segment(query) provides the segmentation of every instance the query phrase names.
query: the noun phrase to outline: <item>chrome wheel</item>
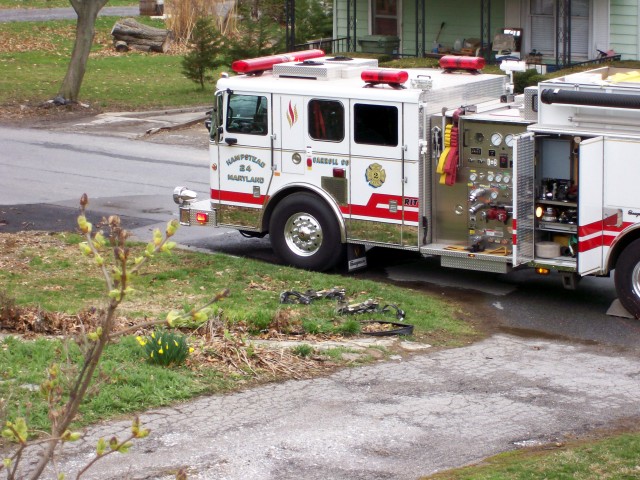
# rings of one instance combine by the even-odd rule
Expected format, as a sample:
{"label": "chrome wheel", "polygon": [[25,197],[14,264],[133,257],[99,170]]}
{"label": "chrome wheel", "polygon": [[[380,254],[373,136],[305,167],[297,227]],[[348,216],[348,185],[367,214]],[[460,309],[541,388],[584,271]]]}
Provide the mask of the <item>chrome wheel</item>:
{"label": "chrome wheel", "polygon": [[297,255],[306,257],[314,254],[320,249],[323,239],[323,234],[322,227],[318,220],[310,214],[304,213],[297,213],[289,217],[285,225],[284,232],[285,241],[290,250]]}
{"label": "chrome wheel", "polygon": [[640,263],[636,263],[631,274],[631,286],[632,290],[636,297],[640,298]]}
{"label": "chrome wheel", "polygon": [[271,243],[275,253],[287,264],[310,270],[325,271],[332,268],[343,258],[344,246],[341,242],[339,226],[335,215],[326,203],[319,197],[308,192],[296,192],[283,199],[277,204],[269,223],[269,232]]}

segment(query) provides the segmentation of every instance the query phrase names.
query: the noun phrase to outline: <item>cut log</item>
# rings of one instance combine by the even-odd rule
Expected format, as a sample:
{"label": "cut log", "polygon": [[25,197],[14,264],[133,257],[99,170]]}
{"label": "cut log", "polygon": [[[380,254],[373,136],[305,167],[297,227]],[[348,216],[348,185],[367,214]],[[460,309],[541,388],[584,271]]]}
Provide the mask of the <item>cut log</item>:
{"label": "cut log", "polygon": [[121,42],[124,42],[126,47],[133,49],[144,51],[150,51],[166,53],[169,48],[172,38],[171,31],[148,26],[141,24],[132,18],[126,18],[115,23],[111,32],[115,46],[118,51],[123,51],[123,46]]}
{"label": "cut log", "polygon": [[129,48],[126,42],[125,41],[117,40],[119,41],[114,41],[114,44],[116,51],[121,52],[125,52],[129,51]]}

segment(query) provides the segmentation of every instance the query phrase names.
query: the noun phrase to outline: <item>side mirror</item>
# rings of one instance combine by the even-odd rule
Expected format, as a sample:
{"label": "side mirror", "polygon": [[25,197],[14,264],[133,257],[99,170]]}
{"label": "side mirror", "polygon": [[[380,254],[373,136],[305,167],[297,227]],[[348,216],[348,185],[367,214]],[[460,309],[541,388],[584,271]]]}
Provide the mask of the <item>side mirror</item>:
{"label": "side mirror", "polygon": [[204,122],[205,128],[209,131],[211,131],[212,117],[212,110],[210,110],[206,112],[206,117]]}

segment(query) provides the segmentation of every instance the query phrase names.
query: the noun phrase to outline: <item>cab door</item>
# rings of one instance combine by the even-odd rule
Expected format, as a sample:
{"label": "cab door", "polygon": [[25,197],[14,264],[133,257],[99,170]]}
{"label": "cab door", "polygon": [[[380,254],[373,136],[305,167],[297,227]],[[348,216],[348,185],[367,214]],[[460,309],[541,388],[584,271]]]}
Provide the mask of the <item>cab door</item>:
{"label": "cab door", "polygon": [[351,129],[352,133],[350,143],[351,158],[350,167],[351,174],[350,195],[350,216],[348,234],[350,240],[384,244],[401,245],[404,214],[403,205],[405,183],[406,179],[404,167],[405,146],[403,140],[403,103],[351,100]]}
{"label": "cab door", "polygon": [[271,182],[273,158],[273,144],[272,95],[268,94],[237,91],[228,91],[224,94],[221,138],[218,143],[219,191],[212,191],[212,200],[220,202],[219,224],[253,228],[257,228],[259,215]]}

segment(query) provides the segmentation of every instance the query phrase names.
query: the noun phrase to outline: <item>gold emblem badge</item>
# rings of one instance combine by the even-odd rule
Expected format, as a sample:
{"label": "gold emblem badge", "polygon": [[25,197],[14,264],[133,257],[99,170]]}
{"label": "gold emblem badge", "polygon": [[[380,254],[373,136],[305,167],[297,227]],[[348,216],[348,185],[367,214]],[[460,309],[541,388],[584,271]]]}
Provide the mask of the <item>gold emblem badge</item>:
{"label": "gold emblem badge", "polygon": [[378,162],[370,165],[367,169],[365,173],[366,179],[368,181],[369,185],[375,188],[382,186],[386,179],[386,173],[382,166]]}

